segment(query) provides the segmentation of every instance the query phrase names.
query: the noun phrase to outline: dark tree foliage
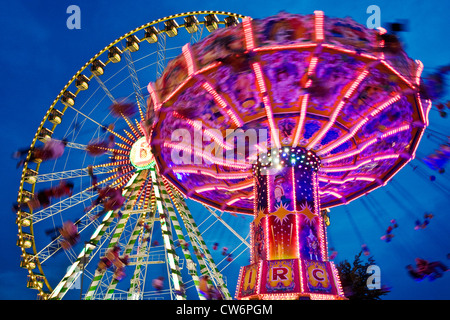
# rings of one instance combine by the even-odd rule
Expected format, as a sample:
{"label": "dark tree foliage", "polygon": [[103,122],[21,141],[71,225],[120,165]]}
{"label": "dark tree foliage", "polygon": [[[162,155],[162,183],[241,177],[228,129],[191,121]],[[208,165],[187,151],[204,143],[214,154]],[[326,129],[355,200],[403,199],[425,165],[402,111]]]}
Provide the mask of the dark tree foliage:
{"label": "dark tree foliage", "polygon": [[367,280],[372,275],[367,273],[367,268],[371,265],[376,264],[373,257],[368,257],[367,261],[363,262],[361,258],[362,251],[355,256],[355,260],[351,263],[345,260],[336,265],[339,272],[341,283],[346,297],[350,300],[381,300],[381,296],[385,295],[390,292],[388,288],[381,287],[380,289],[369,289],[367,286]]}

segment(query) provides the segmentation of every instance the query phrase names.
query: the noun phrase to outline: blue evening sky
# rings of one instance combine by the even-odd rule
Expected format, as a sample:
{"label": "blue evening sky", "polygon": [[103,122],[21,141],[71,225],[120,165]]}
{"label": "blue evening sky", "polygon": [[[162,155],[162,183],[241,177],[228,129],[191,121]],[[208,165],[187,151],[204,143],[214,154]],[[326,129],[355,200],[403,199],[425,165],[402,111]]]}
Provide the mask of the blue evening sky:
{"label": "blue evening sky", "polygon": [[[36,299],[36,292],[26,288],[26,270],[19,268],[20,250],[16,245],[17,229],[11,204],[16,200],[21,173],[11,155],[17,148],[29,146],[49,106],[69,79],[93,56],[111,42],[125,33],[143,24],[159,18],[182,12],[202,10],[220,10],[238,13],[256,18],[262,18],[283,11],[301,14],[311,14],[315,10],[323,10],[326,15],[333,17],[350,17],[364,25],[369,16],[366,12],[367,6],[375,4],[381,9],[381,25],[399,20],[408,20],[409,31],[402,34],[408,55],[423,62],[427,73],[442,65],[450,63],[450,44],[448,35],[450,10],[450,1],[325,0],[321,1],[283,0],[268,1],[258,0],[195,1],[191,0],[156,1],[152,0],[127,1],[105,0],[98,1],[74,0],[48,1],[17,0],[3,3],[0,18],[2,47],[0,53],[1,86],[0,116],[2,120],[4,151],[1,159],[2,177],[0,197],[2,205],[0,228],[1,257],[0,270],[0,299]],[[416,159],[411,163],[421,167],[426,176],[420,174],[407,165],[393,180],[404,187],[412,198],[407,201],[392,184],[373,192],[371,198],[381,209],[376,206],[370,214],[360,201],[352,202],[348,207],[357,226],[353,225],[343,208],[331,209],[330,243],[338,252],[336,262],[346,259],[353,260],[354,255],[359,252],[362,240],[367,243],[381,271],[381,282],[393,290],[385,299],[450,299],[450,273],[433,282],[425,281],[416,284],[405,272],[405,265],[412,263],[417,255],[430,260],[441,260],[448,265],[450,208],[449,193],[449,173],[435,175],[446,191],[435,187],[428,179],[428,175],[434,174]],[[67,7],[74,4],[81,8],[81,30],[70,30],[66,27]],[[442,119],[434,108],[430,113],[431,129],[449,136],[449,119]],[[426,210],[433,212],[434,218],[426,230],[414,231],[414,216],[421,217]],[[392,243],[381,242],[380,237],[393,217],[400,223]],[[417,155],[426,155],[438,146],[436,140],[428,139],[425,134]],[[387,190],[398,197],[397,202],[388,197]],[[235,282],[228,286],[234,292]]]}

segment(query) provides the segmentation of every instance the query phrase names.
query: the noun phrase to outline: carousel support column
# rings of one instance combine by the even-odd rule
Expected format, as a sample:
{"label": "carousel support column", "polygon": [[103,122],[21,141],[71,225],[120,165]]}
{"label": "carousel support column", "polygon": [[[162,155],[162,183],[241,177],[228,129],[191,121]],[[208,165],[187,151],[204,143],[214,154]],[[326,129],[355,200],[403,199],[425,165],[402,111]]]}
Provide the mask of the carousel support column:
{"label": "carousel support column", "polygon": [[320,160],[313,152],[301,147],[283,147],[278,149],[273,149],[266,155],[262,155],[254,166],[255,196],[254,220],[251,225],[252,235],[252,244],[251,265],[242,268],[238,286],[237,299],[338,299],[340,295],[333,270],[333,266],[326,260],[326,244],[318,194],[317,172],[320,165]]}

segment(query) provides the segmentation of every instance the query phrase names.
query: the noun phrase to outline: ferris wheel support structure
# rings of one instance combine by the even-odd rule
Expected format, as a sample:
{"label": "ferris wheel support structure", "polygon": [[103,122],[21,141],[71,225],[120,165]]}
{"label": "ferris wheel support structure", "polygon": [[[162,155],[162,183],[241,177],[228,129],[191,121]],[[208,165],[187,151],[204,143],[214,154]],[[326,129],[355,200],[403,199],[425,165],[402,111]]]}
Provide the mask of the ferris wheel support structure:
{"label": "ferris wheel support structure", "polygon": [[[19,233],[17,244],[22,250],[20,266],[28,271],[28,288],[37,289],[39,299],[63,299],[82,273],[91,280],[89,290],[83,294],[85,299],[115,299],[117,283],[108,279],[104,274],[86,269],[94,264],[94,258],[116,243],[122,244],[123,254],[130,254],[130,265],[135,267],[128,293],[127,299],[141,298],[145,296],[145,281],[148,265],[161,262],[159,258],[152,257],[151,246],[140,239],[152,236],[154,223],[161,223],[173,290],[175,299],[186,299],[180,290],[183,284],[176,247],[177,241],[186,239],[201,255],[195,256],[188,250],[181,250],[197,290],[200,276],[210,274],[210,284],[215,284],[225,299],[230,297],[223,280],[184,200],[165,181],[153,182],[152,187],[159,185],[160,197],[156,196],[157,191],[149,189],[145,174],[149,181],[152,170],[137,170],[132,168],[128,158],[131,146],[144,134],[141,125],[147,107],[143,89],[142,71],[151,65],[142,66],[142,61],[153,54],[142,56],[133,54],[147,43],[156,44],[156,75],[160,76],[171,57],[167,50],[172,38],[186,29],[190,37],[186,42],[195,43],[202,38],[204,31],[212,32],[222,25],[228,27],[236,24],[245,16],[223,11],[197,11],[173,15],[150,22],[128,32],[105,47],[88,61],[67,83],[51,104],[39,125],[24,163],[17,200],[20,207],[16,217]],[[126,185],[123,194],[127,201],[123,215],[118,220],[114,212],[105,212],[103,219],[89,220],[90,216],[98,214],[102,208],[96,206],[80,218],[76,218],[79,232],[88,240],[82,250],[73,248],[64,253],[70,261],[66,272],[54,286],[45,274],[46,267],[61,256],[60,237],[49,242],[40,238],[41,229],[49,225],[57,226],[58,220],[65,221],[97,196],[92,187],[83,187],[91,174],[103,177],[97,186],[115,186],[120,188]],[[121,132],[105,124],[105,117],[95,115],[101,100],[116,102],[122,94],[117,89],[128,77],[133,92],[127,98],[134,97],[138,107],[138,117],[133,119],[123,116],[113,121],[114,126],[122,120],[129,126]],[[37,187],[51,186],[59,180],[74,180],[81,189],[66,198],[56,200],[47,208],[34,210],[27,208],[27,202],[37,195]],[[69,137],[66,146],[68,160],[61,166],[53,165],[53,170],[41,161],[31,161],[33,149],[50,140],[56,140]],[[92,135],[91,141],[111,134],[116,138],[115,147],[107,149],[105,156],[116,160],[103,163],[102,158],[83,156],[81,164],[71,163],[72,155],[84,153],[89,143],[81,136],[87,133]],[[124,67],[108,78],[104,75],[115,68],[121,61],[125,62]],[[135,222],[143,219],[153,226],[148,230],[144,230]],[[121,70],[129,71],[116,86],[112,81],[113,77],[120,76]],[[172,239],[172,227],[176,235],[176,240]],[[89,88],[93,94],[83,95]],[[156,179],[162,179],[155,169]],[[100,102],[95,105],[98,94]],[[181,19],[185,23],[176,23]],[[147,183],[146,190],[141,189]]]}

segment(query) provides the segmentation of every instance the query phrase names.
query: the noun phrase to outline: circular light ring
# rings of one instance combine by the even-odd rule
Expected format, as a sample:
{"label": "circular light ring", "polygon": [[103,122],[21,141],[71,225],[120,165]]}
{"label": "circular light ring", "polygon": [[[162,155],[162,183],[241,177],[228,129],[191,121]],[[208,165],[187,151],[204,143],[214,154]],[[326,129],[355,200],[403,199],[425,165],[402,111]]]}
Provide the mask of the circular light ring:
{"label": "circular light ring", "polygon": [[317,155],[314,152],[303,147],[285,147],[273,149],[266,154],[262,154],[258,156],[257,162],[254,166],[254,174],[258,173],[262,169],[275,169],[278,167],[289,167],[310,168],[314,171],[317,172],[319,169],[321,161]]}
{"label": "circular light ring", "polygon": [[141,170],[148,169],[154,166],[155,163],[150,147],[147,142],[145,137],[141,137],[134,143],[130,151],[130,162],[137,170]]}

